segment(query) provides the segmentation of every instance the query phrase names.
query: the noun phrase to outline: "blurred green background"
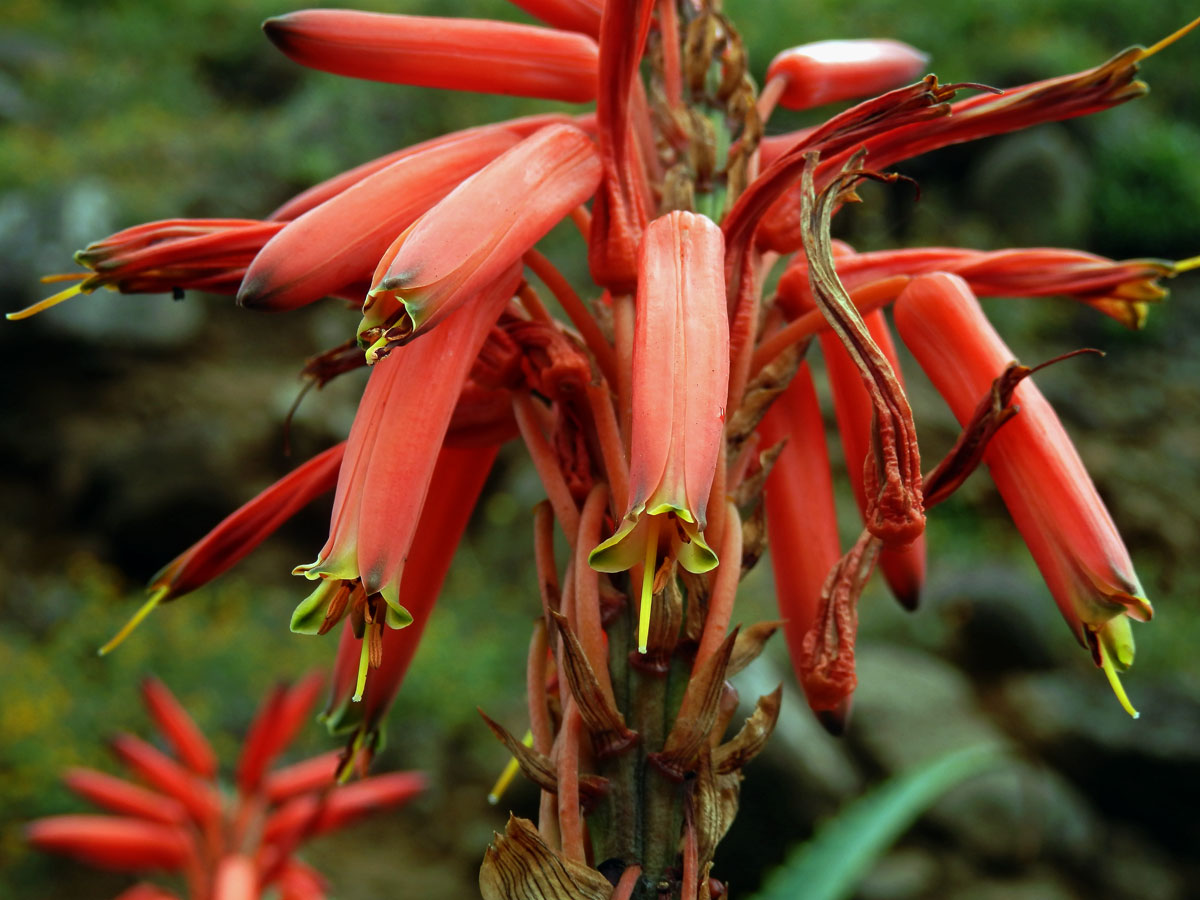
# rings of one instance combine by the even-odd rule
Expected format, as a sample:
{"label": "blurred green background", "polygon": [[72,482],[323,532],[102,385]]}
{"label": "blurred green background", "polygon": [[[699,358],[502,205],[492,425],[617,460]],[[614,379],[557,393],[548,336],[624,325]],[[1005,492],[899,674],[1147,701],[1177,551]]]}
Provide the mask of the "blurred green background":
{"label": "blurred green background", "polygon": [[[1140,657],[1126,684],[1144,717],[1129,722],[1063,624],[986,478],[978,476],[930,519],[930,576],[920,613],[904,615],[874,582],[861,607],[860,691],[848,736],[830,740],[798,705],[781,643],[741,686],[748,699],[785,679],[789,705],[768,753],[748,769],[740,818],[718,857],[717,873],[740,895],[858,790],[916,761],[975,740],[1002,739],[1019,748],[1023,764],[954,793],[864,879],[862,900],[938,898],[1186,898],[1200,879],[1193,849],[1200,844],[1200,665],[1197,661],[1200,528],[1200,327],[1194,276],[1136,334],[1067,301],[990,301],[986,308],[1016,353],[1030,363],[1085,345],[1109,352],[1055,367],[1038,380],[1062,414],[1128,542],[1159,617],[1136,631]],[[132,880],[26,852],[19,823],[40,815],[83,809],[56,781],[63,767],[80,763],[114,771],[103,741],[116,729],[150,735],[135,689],[142,674],[156,672],[184,699],[230,767],[257,701],[271,683],[329,663],[335,641],[291,636],[286,621],[304,589],[287,573],[323,543],[329,502],[317,503],[218,584],[159,611],[111,658],[93,653],[136,606],[144,580],[233,508],[295,463],[346,435],[362,380],[350,375],[306,400],[292,426],[293,459],[283,454],[282,424],[303,358],[344,340],[357,316],[332,302],[281,317],[237,311],[229,298],[126,297],[100,292],[27,322],[0,325],[0,553],[5,569],[0,599],[0,896],[101,898],[115,895]],[[260,217],[300,189],[361,161],[456,127],[554,108],[550,104],[356,82],[300,70],[272,49],[257,28],[263,18],[295,8],[274,0],[183,0],[173,4],[8,0],[0,15],[0,306],[16,310],[48,293],[37,277],[70,269],[73,250],[138,221],[179,216]],[[477,719],[476,706],[521,733],[523,658],[537,599],[526,540],[540,488],[517,446],[503,453],[395,711],[379,769],[426,768],[436,786],[418,804],[316,844],[308,855],[342,897],[471,897],[483,848],[509,806],[529,816],[537,800],[518,787],[497,810],[483,799],[505,756]],[[923,196],[871,187],[837,227],[862,249],[918,244],[1076,246],[1116,257],[1186,257],[1200,252],[1200,34],[1146,62],[1150,97],[1095,117],[938,152],[899,168],[920,181]],[[1193,4],[1030,0],[991,4],[728,0],[726,10],[745,33],[756,78],[783,47],[828,37],[891,36],[925,49],[942,80],[1012,85],[1093,66],[1131,43],[1151,44],[1197,14]],[[908,372],[926,458],[935,459],[955,436],[947,411],[911,365]],[[500,0],[356,4],[362,9],[528,19]],[[774,617],[767,562],[748,579],[740,621]],[[560,266],[582,278],[580,244],[564,233],[550,247]],[[315,722],[296,744],[295,757],[331,746]],[[778,117],[773,132],[814,119]]]}

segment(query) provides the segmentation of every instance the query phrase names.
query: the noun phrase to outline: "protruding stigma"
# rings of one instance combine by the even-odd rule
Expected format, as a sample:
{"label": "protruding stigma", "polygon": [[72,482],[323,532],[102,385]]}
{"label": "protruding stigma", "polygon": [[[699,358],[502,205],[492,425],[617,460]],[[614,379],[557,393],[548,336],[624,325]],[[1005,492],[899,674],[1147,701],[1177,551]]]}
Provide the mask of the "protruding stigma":
{"label": "protruding stigma", "polygon": [[1177,41],[1194,29],[1200,24],[1200,17],[1198,17],[1171,34],[1156,43],[1150,47],[1143,50],[1138,58],[1140,60],[1147,58],[1164,49]]}
{"label": "protruding stigma", "polygon": [[166,585],[155,590],[148,599],[134,614],[112,639],[99,648],[98,655],[105,656],[122,643],[133,631],[160,603],[167,594],[169,589]]}
{"label": "protruding stigma", "polygon": [[653,596],[653,587],[658,546],[659,520],[658,516],[651,515],[647,524],[647,535],[639,609],[638,650],[642,654],[647,654]]}
{"label": "protruding stigma", "polygon": [[26,319],[55,306],[71,298],[84,292],[84,283],[82,281],[67,288],[24,309],[6,314],[6,319],[13,321]]}
{"label": "protruding stigma", "polygon": [[1133,706],[1124,688],[1110,654],[1105,648],[1101,641],[1097,645],[1102,668],[1116,697],[1126,712],[1134,719],[1139,718],[1140,714]]}
{"label": "protruding stigma", "polygon": [[370,660],[370,641],[368,633],[364,633],[361,643],[361,647],[356,686],[355,692],[352,698],[353,702],[358,702],[362,700],[369,668]]}
{"label": "protruding stigma", "polygon": [[1178,261],[1172,264],[1170,274],[1173,276],[1196,269],[1200,269],[1200,254],[1189,258]]}
{"label": "protruding stigma", "polygon": [[[488,804],[497,805],[505,792],[511,784],[520,768],[516,758],[511,757],[487,795]],[[532,747],[533,741],[532,731],[527,731],[522,741],[525,747]]]}

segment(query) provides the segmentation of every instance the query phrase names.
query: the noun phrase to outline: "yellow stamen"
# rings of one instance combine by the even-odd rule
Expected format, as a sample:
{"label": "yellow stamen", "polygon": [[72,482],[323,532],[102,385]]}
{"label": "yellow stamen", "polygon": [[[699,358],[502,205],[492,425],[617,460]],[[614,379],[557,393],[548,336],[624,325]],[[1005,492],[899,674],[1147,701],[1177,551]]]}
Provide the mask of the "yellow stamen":
{"label": "yellow stamen", "polygon": [[1175,32],[1169,35],[1150,47],[1142,50],[1139,60],[1149,57],[1172,44],[1200,25],[1200,17],[1198,17]]}
{"label": "yellow stamen", "polygon": [[642,581],[639,612],[638,650],[643,654],[647,653],[653,594],[653,586],[658,545],[659,517],[651,515],[647,524],[648,531]]}
{"label": "yellow stamen", "polygon": [[370,660],[369,644],[370,646],[369,633],[364,633],[361,643],[361,647],[359,665],[355,692],[352,698],[354,702],[362,701]]}
{"label": "yellow stamen", "polygon": [[[514,756],[508,762],[488,794],[487,799],[490,805],[497,805],[501,798],[514,779],[519,769],[519,764]],[[527,731],[522,741],[526,747],[531,747],[533,743],[532,731]]]}
{"label": "yellow stamen", "polygon": [[118,632],[118,633],[98,650],[98,655],[102,656],[106,655],[122,643],[129,635],[159,604],[168,593],[168,587],[162,586],[153,591],[149,598]]}
{"label": "yellow stamen", "polygon": [[1176,275],[1185,272],[1200,268],[1200,254],[1174,263],[1171,267],[1171,275]]}
{"label": "yellow stamen", "polygon": [[91,277],[92,273],[88,271],[81,272],[59,273],[44,275],[39,278],[40,283],[47,284],[58,283],[72,281],[81,281]]}
{"label": "yellow stamen", "polygon": [[74,296],[87,292],[84,288],[84,282],[81,282],[40,301],[22,310],[6,314],[7,320],[14,321],[26,319],[57,305]]}
{"label": "yellow stamen", "polygon": [[1140,714],[1133,706],[1125,691],[1110,655],[1105,649],[1102,642],[1098,646],[1101,666],[1117,699],[1128,714],[1135,719],[1139,718]]}

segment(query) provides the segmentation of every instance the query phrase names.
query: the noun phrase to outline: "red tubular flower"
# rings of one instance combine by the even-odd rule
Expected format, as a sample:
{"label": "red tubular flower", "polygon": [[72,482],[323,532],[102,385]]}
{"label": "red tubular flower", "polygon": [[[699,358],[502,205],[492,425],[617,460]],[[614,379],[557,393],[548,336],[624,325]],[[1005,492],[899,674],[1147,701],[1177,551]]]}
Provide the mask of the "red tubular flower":
{"label": "red tubular flower", "polygon": [[516,135],[505,129],[489,129],[407,156],[368,176],[288,224],[265,245],[249,267],[238,292],[238,304],[255,309],[286,310],[310,303],[351,284],[368,282],[382,254],[407,227],[466,178],[519,141]]}
{"label": "red tubular flower", "polygon": [[91,815],[63,815],[40,819],[27,826],[26,838],[32,846],[42,851],[65,854],[98,867],[121,870],[142,871],[154,869],[181,870],[189,859],[189,846],[186,834],[180,829],[138,819]]}
{"label": "red tubular flower", "polygon": [[378,364],[370,379],[352,428],[335,495],[329,538],[315,562],[296,568],[295,573],[323,583],[297,609],[293,622],[305,622],[326,604],[342,604],[341,612],[328,607],[329,628],[339,620],[351,591],[360,607],[364,601],[378,640],[382,633],[384,610],[372,611],[376,594],[386,603],[392,627],[408,624],[410,617],[399,600],[401,578],[435,468],[437,457],[462,388],[491,326],[513,294],[520,276],[519,265],[514,266],[448,317],[437,332]]}
{"label": "red tubular flower", "polygon": [[454,144],[463,139],[497,131],[509,132],[518,138],[524,138],[550,124],[570,122],[571,118],[561,114],[553,113],[522,117],[493,124],[460,130],[394,151],[338,174],[303,191],[283,204],[266,218],[273,221],[287,221],[295,219],[368,177],[406,158],[450,144]]}
{"label": "red tubular flower", "polygon": [[589,565],[602,572],[618,572],[643,562],[644,567],[639,648],[645,653],[650,611],[650,592],[661,532],[669,547],[668,555],[690,572],[706,572],[717,566],[717,557],[705,541],[706,507],[715,473],[723,431],[729,372],[729,343],[724,276],[724,243],[720,229],[703,215],[675,211],[650,223],[641,244],[633,356],[633,430],[627,511],[616,532],[590,552]]}
{"label": "red tubular flower", "polygon": [[297,468],[228,516],[204,537],[158,572],[148,585],[149,599],[99,652],[104,655],[119,645],[148,614],[160,604],[190,593],[208,583],[231,568],[310,502],[334,487],[346,445],[345,441],[323,452]]}
{"label": "red tubular flower", "polygon": [[[1120,536],[1070,440],[1053,411],[1029,378],[1016,389],[1014,399],[1021,412],[994,436],[983,457],[1004,500],[1069,626],[1105,671],[1123,705],[1133,714],[1116,674],[1133,664],[1134,647],[1127,617],[1146,622],[1153,614]],[[896,323],[902,337],[961,422],[969,421],[980,398],[1013,357],[987,321],[965,282],[955,275],[935,274],[914,279],[896,303]]]}
{"label": "red tubular flower", "polygon": [[[241,219],[173,219],[142,224],[119,232],[76,253],[76,261],[92,270],[93,274],[81,275],[78,283],[21,311],[7,314],[9,321],[27,318],[80,294],[89,294],[102,287],[110,287],[126,293],[168,293],[190,288],[217,293],[234,293],[254,255],[283,227],[283,223]],[[59,281],[77,277],[68,275],[43,279]]]}
{"label": "red tubular flower", "polygon": [[[260,711],[238,766],[236,796],[219,805],[216,771],[200,776],[190,774],[182,764],[134,737],[122,736],[115,743],[126,763],[138,774],[167,791],[211,798],[213,803],[183,805],[147,789],[89,770],[70,770],[66,784],[86,798],[123,816],[65,815],[40,819],[26,826],[27,841],[40,850],[68,855],[99,867],[137,872],[158,869],[184,874],[192,900],[250,900],[271,888],[282,898],[324,898],[323,878],[290,856],[302,842],[372,812],[402,805],[425,788],[426,781],[419,772],[396,773],[364,779],[348,787],[334,784],[335,755],[326,754],[268,776],[266,770],[307,717],[322,679],[309,678],[294,687],[275,690]],[[149,883],[141,883],[121,894],[119,900],[166,900],[175,896]],[[156,720],[162,722],[162,709],[183,710],[161,684],[146,700]],[[165,728],[171,746],[178,746],[177,726]],[[323,768],[323,778],[312,775]]]}
{"label": "red tubular flower", "polygon": [[594,37],[599,35],[603,5],[602,0],[510,0],[517,6],[546,23],[560,29],[580,32]]}
{"label": "red tubular flower", "polygon": [[597,43],[581,34],[489,20],[453,19],[314,8],[267,20],[262,27],[271,41],[292,60],[309,67],[340,75],[392,83],[587,103],[596,96]]}
{"label": "red tubular flower", "polygon": [[[897,275],[914,275],[938,271],[956,274],[963,278],[976,296],[1039,296],[1066,295],[1076,299],[1134,329],[1144,323],[1147,303],[1157,302],[1167,295],[1157,281],[1174,275],[1187,265],[1151,259],[1116,261],[1081,251],[1053,248],[1029,248],[988,251],[942,246],[842,254],[837,260],[837,274],[849,291]],[[802,257],[795,258],[779,281],[777,300],[792,316],[808,308],[812,302],[806,263]]]}
{"label": "red tubular flower", "polygon": [[[381,724],[403,680],[427,624],[456,551],[499,450],[494,446],[462,448],[442,447],[431,481],[438,486],[438,496],[429,498],[422,509],[409,555],[421,564],[406,567],[399,587],[399,600],[412,617],[412,624],[402,629],[388,629],[382,637],[382,664],[366,672],[361,669],[363,638],[357,638],[348,622],[340,640],[331,697],[321,718],[334,734],[352,731],[351,748],[364,751],[362,766],[383,745]],[[361,697],[362,703],[351,703],[355,696]]]}
{"label": "red tubular flower", "polygon": [[142,682],[143,703],[180,759],[195,773],[207,777],[212,777],[216,771],[217,760],[211,746],[203,736],[195,722],[162,682],[149,677]]}
{"label": "red tubular flower", "polygon": [[758,429],[767,448],[783,440],[787,441],[773,465],[766,484],[765,503],[776,597],[790,654],[799,679],[804,637],[814,624],[823,583],[840,556],[834,495],[822,417],[808,364],[803,364],[786,390],[775,401]]}
{"label": "red tubular flower", "polygon": [[385,253],[376,270],[359,329],[359,339],[371,362],[387,355],[393,347],[438,323],[484,286],[496,281],[560,220],[594,193],[602,171],[595,147],[585,133],[570,125],[553,125],[538,131],[467,179],[401,235]]}
{"label": "red tubular flower", "polygon": [[802,45],[783,51],[773,59],[767,70],[767,82],[778,79],[784,84],[777,102],[788,109],[801,110],[836,101],[874,95],[911,81],[921,74],[928,61],[927,56],[909,45],[889,39],[859,39],[855,40],[827,40]]}

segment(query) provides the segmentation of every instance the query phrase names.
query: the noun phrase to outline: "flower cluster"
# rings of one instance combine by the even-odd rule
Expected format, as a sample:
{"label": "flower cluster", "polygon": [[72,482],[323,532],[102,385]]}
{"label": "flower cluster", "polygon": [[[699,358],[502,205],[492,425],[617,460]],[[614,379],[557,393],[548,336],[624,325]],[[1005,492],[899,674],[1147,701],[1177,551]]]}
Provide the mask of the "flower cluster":
{"label": "flower cluster", "polygon": [[[168,754],[131,734],[119,734],[110,741],[113,752],[142,785],[94,770],[76,767],[65,774],[65,783],[74,793],[111,814],[64,814],[34,821],[27,827],[27,838],[38,849],[67,855],[100,867],[132,872],[158,871],[182,875],[190,900],[249,900],[272,888],[283,898],[318,900],[326,896],[325,879],[293,854],[303,842],[343,826],[367,814],[404,804],[425,789],[425,779],[420,773],[396,773],[367,778],[348,786],[337,783],[338,752],[328,753],[272,771],[272,765],[307,718],[323,679],[313,676],[291,687],[280,687],[270,694],[256,717],[237,764],[233,795],[226,796],[218,779],[216,755],[191,718],[163,683],[151,679],[143,683],[144,702],[172,753]],[[175,893],[144,881],[122,893],[119,900],[173,900]]]}
{"label": "flower cluster", "polygon": [[[231,293],[248,309],[288,310],[329,297],[350,299],[362,316],[347,343],[309,361],[304,374],[317,385],[363,364],[373,368],[347,441],[308,462],[234,513],[155,578],[143,614],[221,574],[312,498],[335,488],[329,537],[314,561],[295,569],[315,586],[292,616],[293,631],[324,634],[344,622],[328,723],[353,735],[346,767],[368,760],[500,443],[521,437],[548,494],[533,523],[542,612],[532,635],[528,674],[530,734],[523,742],[488,720],[543,795],[539,828],[515,819],[489,852],[480,881],[486,897],[526,896],[512,886],[553,875],[576,896],[629,895],[669,881],[675,896],[710,896],[712,851],[731,821],[741,767],[760,750],[778,715],[778,694],[763,698],[743,731],[722,742],[737,699],[725,679],[759,653],[772,625],[729,631],[738,582],[770,542],[781,616],[799,680],[813,708],[831,728],[841,727],[853,688],[856,602],[877,563],[900,603],[915,608],[924,579],[926,514],[985,461],[1069,625],[1132,713],[1116,675],[1134,661],[1130,622],[1152,614],[1118,533],[1053,412],[982,316],[975,296],[1068,296],[1135,328],[1183,263],[1111,260],[1071,250],[929,248],[861,253],[830,238],[831,219],[864,178],[895,180],[883,167],[943,146],[1100,111],[1142,95],[1137,64],[1154,50],[1133,48],[1092,69],[1003,91],[924,78],[925,55],[891,40],[827,41],[783,51],[757,91],[736,29],[709,0],[521,0],[518,4],[551,27],[317,9],[266,21],[267,37],[302,65],[353,78],[595,104],[594,112],[540,115],[461,131],[369,161],[297,196],[263,220],[175,220],[134,227],[91,246],[77,256],[92,274],[16,318],[103,285],[127,292],[196,289]],[[884,307],[894,302],[898,333],[960,419],[963,435],[945,460],[925,473]],[[822,420],[805,354],[816,337],[825,361],[863,532],[849,548],[840,547]],[[591,281],[585,297],[535,245],[561,220],[571,220],[583,241]],[[797,110],[877,94],[809,130],[763,137],[776,104]],[[568,546],[565,571],[555,563],[555,527]],[[785,268],[773,297],[762,288],[781,259]],[[589,862],[622,861],[602,878]]]}

